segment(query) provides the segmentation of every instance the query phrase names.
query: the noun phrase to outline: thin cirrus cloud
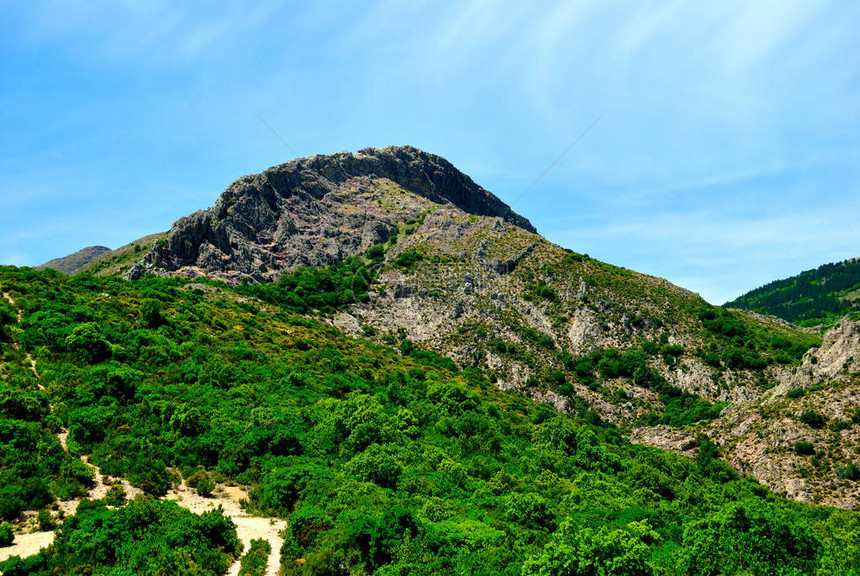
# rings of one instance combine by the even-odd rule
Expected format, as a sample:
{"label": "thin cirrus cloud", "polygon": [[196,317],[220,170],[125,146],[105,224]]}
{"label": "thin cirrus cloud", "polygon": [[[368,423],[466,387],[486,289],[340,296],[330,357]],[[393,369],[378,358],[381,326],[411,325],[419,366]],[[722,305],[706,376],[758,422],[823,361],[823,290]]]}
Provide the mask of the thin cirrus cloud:
{"label": "thin cirrus cloud", "polygon": [[[93,238],[93,223],[107,222],[100,243],[117,246],[134,239],[132,234],[162,230],[188,211],[207,206],[234,178],[289,159],[292,155],[254,115],[255,110],[301,155],[407,142],[443,155],[505,201],[514,202],[605,109],[610,112],[515,206],[552,240],[627,267],[664,276],[718,303],[766,281],[835,259],[859,255],[860,234],[856,233],[858,157],[858,66],[860,7],[850,2],[763,1],[723,3],[562,1],[535,4],[511,1],[407,2],[388,0],[353,5],[325,0],[309,4],[282,1],[169,3],[162,0],[78,3],[51,0],[8,5],[0,29],[0,53],[10,74],[0,88],[0,119],[7,128],[0,136],[0,254],[15,264],[35,264],[77,249]],[[34,226],[28,219],[35,213],[55,224],[65,217],[66,226]]]}

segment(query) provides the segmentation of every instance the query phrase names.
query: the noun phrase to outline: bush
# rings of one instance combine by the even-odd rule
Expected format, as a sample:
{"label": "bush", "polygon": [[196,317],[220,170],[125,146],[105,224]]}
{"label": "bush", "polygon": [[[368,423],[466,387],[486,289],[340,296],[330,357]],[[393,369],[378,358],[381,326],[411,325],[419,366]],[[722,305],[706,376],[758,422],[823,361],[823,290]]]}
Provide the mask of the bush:
{"label": "bush", "polygon": [[419,253],[412,251],[401,253],[394,262],[397,266],[406,269],[410,269],[419,261],[423,259],[423,256]]}
{"label": "bush", "polygon": [[266,540],[260,539],[255,539],[251,541],[249,551],[242,557],[239,572],[242,576],[264,576],[268,559],[271,552],[271,546]]}
{"label": "bush", "polygon": [[369,248],[366,254],[367,258],[374,260],[379,260],[383,258],[385,251],[384,246],[380,244],[376,244]]}
{"label": "bush", "polygon": [[711,575],[724,574],[814,574],[821,546],[803,523],[798,523],[782,511],[769,505],[751,502],[732,502],[726,504],[718,511],[704,519],[687,526],[684,533],[685,549],[681,564],[682,573]]}
{"label": "bush", "polygon": [[817,413],[811,410],[808,410],[803,412],[799,418],[801,422],[806,424],[814,429],[819,429],[823,428],[826,424],[827,420],[824,416]]}
{"label": "bush", "polygon": [[852,462],[845,467],[837,469],[837,475],[842,478],[854,481],[860,480],[860,468],[857,464]]}
{"label": "bush", "polygon": [[111,353],[110,345],[104,337],[97,323],[84,323],[74,328],[71,333],[65,340],[65,344],[67,349],[84,361],[90,363],[97,363],[108,358]]}
{"label": "bush", "polygon": [[161,325],[163,321],[162,312],[162,307],[159,301],[152,299],[144,299],[140,308],[140,314],[141,320],[146,327],[154,329]]}
{"label": "bush", "polygon": [[799,441],[795,443],[794,448],[796,454],[801,455],[814,455],[815,451],[812,443],[804,441]]}
{"label": "bush", "polygon": [[540,554],[536,554],[526,560],[521,571],[523,576],[565,575],[584,576],[650,576],[654,572],[647,562],[649,549],[639,538],[624,530],[610,530],[604,526],[596,532],[590,528],[580,528],[568,518],[553,535]]}
{"label": "bush", "polygon": [[124,505],[128,499],[123,488],[119,485],[115,485],[108,489],[107,493],[103,499],[107,505],[117,507]]}
{"label": "bush", "polygon": [[553,516],[549,509],[547,500],[538,494],[530,493],[523,494],[515,493],[508,497],[504,510],[507,518],[524,526],[536,529],[548,526],[552,523]]}
{"label": "bush", "polygon": [[37,519],[40,531],[53,531],[56,527],[50,512],[45,509],[41,509],[38,513]]}
{"label": "bush", "polygon": [[12,527],[9,523],[5,523],[0,526],[0,547],[5,547],[9,546],[13,543],[14,539],[14,532]]}
{"label": "bush", "polygon": [[215,488],[215,483],[206,475],[198,481],[195,489],[198,495],[205,497],[209,497]]}

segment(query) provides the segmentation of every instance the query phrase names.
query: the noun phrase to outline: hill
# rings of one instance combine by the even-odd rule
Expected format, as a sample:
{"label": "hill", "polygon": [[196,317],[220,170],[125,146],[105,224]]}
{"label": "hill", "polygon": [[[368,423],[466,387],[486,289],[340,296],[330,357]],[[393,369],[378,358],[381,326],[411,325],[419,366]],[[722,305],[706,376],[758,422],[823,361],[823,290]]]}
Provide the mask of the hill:
{"label": "hill", "polygon": [[860,259],[852,259],[841,262],[823,265],[814,270],[809,270],[790,278],[769,283],[725,304],[726,307],[749,310],[782,318],[799,326],[831,325],[844,316],[849,314],[860,318]]}
{"label": "hill", "polygon": [[[143,239],[93,262],[75,278],[11,267],[1,270],[0,338],[4,358],[1,408],[9,457],[0,468],[7,519],[33,518],[54,499],[88,494],[92,464],[158,498],[174,486],[247,486],[250,511],[290,520],[281,559],[285,573],[563,573],[562,559],[572,555],[585,564],[611,562],[616,574],[755,573],[848,573],[857,560],[858,515],[811,504],[856,508],[860,417],[854,418],[860,339],[858,325],[845,321],[822,338],[770,317],[717,307],[664,280],[622,269],[546,241],[521,217],[442,158],[405,146],[300,159],[236,181],[211,208],[177,221],[169,232]],[[56,539],[64,546],[100,536],[97,524],[64,523]],[[45,572],[78,568],[58,547],[34,560]],[[98,552],[118,569],[138,571],[137,557],[110,556],[107,543]],[[228,544],[207,566],[234,557]],[[233,543],[228,525],[212,534]]]}
{"label": "hill", "polygon": [[55,269],[65,274],[69,275],[73,274],[91,262],[111,252],[111,249],[103,246],[89,246],[64,257],[53,259],[37,267],[39,269],[45,269],[50,268]]}
{"label": "hill", "polygon": [[[165,569],[220,575],[236,555],[235,527],[220,514],[193,517],[159,498],[179,482],[206,493],[239,483],[250,489],[248,508],[258,514],[289,519],[282,548],[276,551],[285,574],[366,573],[529,575],[563,573],[571,560],[586,565],[611,565],[613,574],[748,573],[757,566],[786,568],[795,573],[850,574],[860,559],[860,514],[786,501],[749,478],[742,478],[720,459],[720,448],[703,436],[694,440],[695,459],[629,443],[617,428],[585,414],[565,414],[515,393],[501,391],[478,368],[461,368],[444,357],[400,343],[396,348],[345,335],[318,316],[307,316],[307,299],[336,297],[347,270],[369,274],[377,264],[370,257],[318,271],[311,282],[305,270],[285,277],[284,285],[296,286],[297,303],[276,305],[248,297],[244,290],[205,280],[151,277],[135,281],[0,268],[0,284],[4,293],[0,414],[2,517],[6,521],[39,516],[40,526],[61,522],[54,546],[26,560],[12,559],[0,565],[5,574],[106,573],[161,574]],[[109,478],[125,478],[148,495],[125,504],[113,494],[79,504],[75,515],[63,519],[52,511],[52,501],[87,493],[93,477],[77,455],[84,455]]]}
{"label": "hill", "polygon": [[[302,305],[309,313],[321,313],[349,336],[370,338],[379,343],[431,351],[463,365],[481,369],[495,385],[553,405],[558,411],[592,415],[637,432],[642,441],[666,446],[670,437],[660,425],[702,429],[730,405],[747,415],[745,405],[763,401],[799,366],[805,353],[822,342],[820,337],[761,315],[711,306],[697,295],[660,279],[613,266],[545,241],[529,223],[441,158],[406,146],[299,159],[238,180],[220,196],[214,207],[179,220],[164,238],[125,260],[118,270],[131,280],[150,274],[166,277],[213,278],[244,289],[248,295],[278,305]],[[834,457],[832,465],[804,478],[800,467],[782,475],[762,472],[786,457],[780,450],[763,455],[761,464],[739,463],[776,491],[848,506],[855,500],[850,485],[831,492],[843,457]],[[303,285],[315,285],[309,265],[338,264],[361,254],[379,264],[372,274],[347,272],[338,288],[338,311],[322,296],[307,293]],[[285,284],[275,280],[295,270],[304,270],[301,281]],[[354,298],[355,290],[370,287],[364,300]]]}

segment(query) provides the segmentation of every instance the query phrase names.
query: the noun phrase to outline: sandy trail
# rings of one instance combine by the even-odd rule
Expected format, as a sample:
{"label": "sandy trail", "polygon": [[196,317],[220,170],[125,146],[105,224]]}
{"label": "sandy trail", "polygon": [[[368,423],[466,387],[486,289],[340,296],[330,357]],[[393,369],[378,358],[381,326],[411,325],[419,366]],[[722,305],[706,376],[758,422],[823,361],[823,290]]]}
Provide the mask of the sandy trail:
{"label": "sandy trail", "polygon": [[[248,497],[247,492],[237,487],[220,486],[209,498],[200,496],[184,484],[177,488],[170,490],[164,499],[173,500],[182,507],[197,514],[212,510],[220,506],[225,514],[236,524],[238,536],[247,552],[253,539],[264,539],[270,543],[272,550],[267,563],[266,575],[276,576],[279,569],[280,550],[284,540],[278,533],[286,527],[286,522],[280,519],[251,516],[241,508],[240,502]],[[14,555],[24,557],[34,554],[53,543],[55,534],[52,530],[16,535],[12,546],[0,548],[0,562]],[[105,479],[98,467],[88,463],[87,458],[82,456],[81,460],[94,471],[94,485],[88,494],[88,498],[93,499],[103,498],[112,485],[105,483]],[[67,517],[74,514],[82,498],[62,501],[58,504]],[[142,493],[141,490],[130,485],[127,480],[121,479],[120,484],[129,500]],[[228,576],[239,576],[240,561],[237,559],[227,572]]]}
{"label": "sandy trail", "polygon": [[[169,491],[165,499],[174,500],[181,506],[197,514],[221,507],[223,511],[237,526],[237,534],[247,553],[252,539],[263,539],[269,542],[272,550],[268,559],[266,571],[266,576],[278,576],[280,551],[283,541],[279,534],[287,525],[282,519],[250,516],[241,507],[240,501],[248,498],[248,493],[237,487],[220,486],[210,498],[202,497],[184,484]],[[0,562],[14,555],[25,557],[35,554],[52,543],[56,534],[52,530],[21,534],[16,534],[14,543],[8,547],[0,548]],[[94,485],[87,495],[88,499],[102,499],[116,482],[112,480],[108,485],[98,466],[89,463],[85,455],[80,458],[94,473]],[[81,498],[59,502],[59,506],[67,517],[75,513]],[[119,483],[129,500],[143,493],[140,489],[131,486],[127,480],[121,479]],[[68,430],[62,429],[57,435],[63,450],[67,451]],[[237,559],[227,572],[227,576],[238,576],[241,562]],[[34,374],[39,377],[34,359],[28,352],[26,357]],[[2,292],[2,297],[15,307],[15,302],[8,292]],[[23,311],[18,308],[17,319],[21,322]],[[29,517],[35,517],[35,513],[24,513]],[[17,343],[13,343],[15,350],[19,349]],[[44,390],[40,382],[38,388]]]}
{"label": "sandy trail", "polygon": [[[34,375],[39,376],[37,371],[35,362],[30,353],[26,353],[26,358]],[[17,307],[17,306],[14,300],[8,292],[3,292],[2,295],[4,299],[10,303],[13,307]],[[17,317],[17,323],[20,324],[23,316],[23,310],[19,308],[16,313]],[[16,341],[11,344],[15,350],[19,350],[19,345]],[[40,384],[39,388],[44,389]]]}
{"label": "sandy trail", "polygon": [[[268,541],[272,549],[267,564],[266,575],[276,576],[279,569],[280,550],[284,540],[279,534],[286,526],[286,522],[280,519],[251,516],[241,508],[240,502],[248,497],[247,492],[237,487],[221,487],[208,498],[201,496],[183,484],[178,488],[168,492],[166,499],[176,500],[179,505],[191,511],[199,514],[221,506],[225,515],[230,517],[237,527],[237,535],[242,542],[246,553],[250,546],[251,539],[262,539]],[[227,572],[227,576],[239,576],[240,563],[238,559]]]}
{"label": "sandy trail", "polygon": [[[25,557],[37,553],[42,548],[46,547],[52,543],[56,534],[52,531],[40,531],[21,534],[16,534],[12,546],[0,548],[0,562],[14,555]],[[86,496],[90,499],[99,499],[104,497],[113,484],[106,484],[105,479],[98,467],[88,463],[87,457],[80,458],[94,473],[94,484]],[[82,498],[78,498],[59,502],[59,509],[63,511],[66,517],[74,515]],[[119,484],[123,489],[128,499],[133,499],[137,494],[142,494],[141,490],[130,485],[127,480],[122,479]],[[35,513],[26,512],[25,515],[29,518],[35,518]],[[65,450],[65,442],[61,441]]]}

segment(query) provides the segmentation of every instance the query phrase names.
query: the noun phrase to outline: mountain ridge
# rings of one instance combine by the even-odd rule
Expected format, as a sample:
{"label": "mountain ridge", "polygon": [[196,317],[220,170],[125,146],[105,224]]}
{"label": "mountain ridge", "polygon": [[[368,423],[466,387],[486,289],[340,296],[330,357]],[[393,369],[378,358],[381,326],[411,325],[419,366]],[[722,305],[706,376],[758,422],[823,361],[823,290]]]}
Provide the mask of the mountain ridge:
{"label": "mountain ridge", "polygon": [[727,307],[733,307],[773,315],[802,326],[831,326],[844,316],[850,314],[860,318],[860,258],[851,258],[843,261],[821,265],[817,268],[804,271],[794,276],[770,282],[723,305]]}
{"label": "mountain ridge", "polygon": [[35,267],[41,269],[53,268],[67,275],[73,274],[85,266],[111,252],[112,250],[108,247],[96,245],[97,246],[89,246],[63,257],[53,259],[43,264]]}

